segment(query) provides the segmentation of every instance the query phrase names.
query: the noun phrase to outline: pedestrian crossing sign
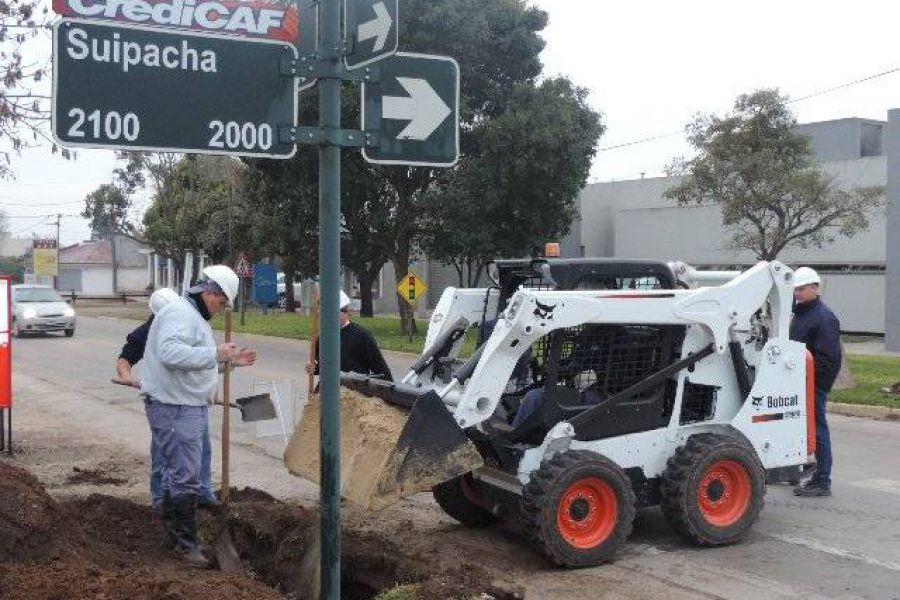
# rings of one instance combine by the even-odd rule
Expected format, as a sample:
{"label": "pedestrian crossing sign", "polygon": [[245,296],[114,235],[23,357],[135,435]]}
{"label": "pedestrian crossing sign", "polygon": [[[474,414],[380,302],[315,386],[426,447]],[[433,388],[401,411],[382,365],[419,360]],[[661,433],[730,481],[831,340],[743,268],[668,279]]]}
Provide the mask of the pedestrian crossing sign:
{"label": "pedestrian crossing sign", "polygon": [[427,285],[411,271],[398,282],[397,289],[398,294],[412,306],[427,292]]}

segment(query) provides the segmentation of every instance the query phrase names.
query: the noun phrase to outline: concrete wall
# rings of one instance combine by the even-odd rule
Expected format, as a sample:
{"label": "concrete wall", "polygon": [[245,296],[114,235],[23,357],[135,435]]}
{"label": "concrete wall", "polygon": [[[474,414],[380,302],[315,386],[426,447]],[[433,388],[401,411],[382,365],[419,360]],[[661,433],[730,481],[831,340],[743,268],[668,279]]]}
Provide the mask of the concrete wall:
{"label": "concrete wall", "polygon": [[885,317],[885,341],[887,349],[900,352],[900,108],[889,111],[885,149],[888,156],[887,177],[887,196],[888,200],[886,246],[887,261],[886,270],[885,301],[886,306]]}
{"label": "concrete wall", "polygon": [[105,296],[113,294],[111,265],[82,267],[82,294],[92,296]]}
{"label": "concrete wall", "polygon": [[825,272],[821,274],[822,280],[822,298],[832,309],[840,321],[842,331],[874,333],[884,333],[885,322],[884,318],[885,310],[885,278],[883,274],[847,273],[838,274]]}

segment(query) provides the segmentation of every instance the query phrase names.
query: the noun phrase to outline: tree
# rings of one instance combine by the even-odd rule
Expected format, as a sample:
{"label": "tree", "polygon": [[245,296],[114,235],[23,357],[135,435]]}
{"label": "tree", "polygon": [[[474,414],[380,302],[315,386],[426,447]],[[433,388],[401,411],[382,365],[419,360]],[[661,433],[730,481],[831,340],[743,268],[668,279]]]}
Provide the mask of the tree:
{"label": "tree", "polygon": [[[51,143],[54,153],[59,149],[43,129],[51,116],[46,102],[49,98],[44,95],[34,93],[29,86],[42,80],[47,75],[48,65],[26,62],[23,47],[26,42],[39,34],[45,25],[44,21],[48,12],[47,7],[36,0],[11,0],[0,3],[0,76],[2,83],[0,90],[0,137],[8,144],[1,153],[4,161],[0,162],[0,177],[10,177],[12,173],[10,154],[19,152],[33,141],[43,140]],[[69,152],[63,148],[62,155],[68,158]]]}
{"label": "tree", "polygon": [[732,250],[750,250],[761,260],[773,260],[787,247],[819,247],[841,236],[851,237],[869,226],[868,213],[884,203],[884,188],[880,186],[841,189],[834,178],[813,165],[809,138],[795,131],[797,120],[788,107],[789,99],[774,89],[765,89],[738,96],[732,112],[724,117],[700,114],[687,128],[688,140],[698,153],[695,158],[672,165],[669,173],[684,177],[681,182],[666,191],[666,197],[677,201],[679,205],[698,204],[715,204],[721,208],[723,223],[731,237],[729,244]]}
{"label": "tree", "polygon": [[[449,0],[438,2],[427,0],[408,0],[401,17],[400,35],[409,51],[449,55],[457,60],[461,69],[460,143],[462,156],[477,156],[479,150],[476,130],[507,110],[517,84],[534,83],[541,71],[540,52],[545,44],[538,34],[547,24],[547,14],[521,0]],[[391,248],[391,260],[398,277],[408,272],[410,263],[420,251],[429,219],[429,193],[453,172],[441,169],[375,166],[370,170],[393,191],[392,223],[385,230],[385,244]],[[397,301],[404,332],[415,327],[411,309],[399,295]]]}
{"label": "tree", "polygon": [[92,233],[95,237],[103,239],[110,239],[114,233],[133,233],[135,229],[128,219],[128,213],[131,203],[130,198],[118,187],[112,184],[103,184],[86,196],[85,201],[85,207],[80,216],[89,220]]}
{"label": "tree", "polygon": [[0,239],[1,239],[9,235],[9,219],[8,215],[6,211],[0,208]]}
{"label": "tree", "polygon": [[426,229],[424,246],[429,256],[454,266],[464,286],[463,270],[469,273],[465,283],[474,287],[486,262],[498,256],[526,256],[534,247],[566,235],[577,211],[576,200],[588,176],[597,141],[604,130],[599,115],[587,105],[587,91],[575,87],[566,78],[554,78],[535,86],[529,82],[517,84],[512,91],[505,111],[475,128],[473,132],[477,150],[462,162],[456,172],[430,196],[430,221]]}
{"label": "tree", "polygon": [[164,180],[144,216],[144,239],[157,253],[170,257],[184,270],[183,257],[188,251],[193,255],[192,274],[196,277],[200,253],[205,252],[213,261],[222,261],[228,254],[229,225],[240,221],[240,207],[235,205],[236,198],[233,191],[240,163],[227,157],[188,155],[177,162],[173,170]]}

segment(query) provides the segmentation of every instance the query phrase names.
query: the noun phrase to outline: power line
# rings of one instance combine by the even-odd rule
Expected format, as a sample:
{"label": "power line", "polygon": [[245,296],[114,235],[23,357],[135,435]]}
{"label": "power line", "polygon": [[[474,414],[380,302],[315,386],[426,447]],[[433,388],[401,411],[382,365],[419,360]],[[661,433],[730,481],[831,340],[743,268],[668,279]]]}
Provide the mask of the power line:
{"label": "power line", "polygon": [[[794,104],[850,87],[889,75],[900,71],[900,67],[896,67],[891,69],[872,75],[858,79],[839,85],[821,90],[801,97],[788,100],[787,104]],[[685,133],[682,131],[660,134],[641,139],[623,143],[599,148],[597,152],[603,152],[622,148],[676,136]]]}
{"label": "power line", "polygon": [[3,206],[17,206],[40,207],[48,207],[64,205],[83,204],[84,200],[75,200],[73,201],[66,201],[46,203],[32,203],[26,202],[22,203],[6,202],[3,203]]}
{"label": "power line", "polygon": [[39,221],[28,226],[22,229],[11,232],[10,235],[17,235],[23,233],[32,229],[45,223],[46,221],[51,215],[44,215]]}
{"label": "power line", "polygon": [[[57,215],[57,213],[53,213],[51,214],[23,215],[6,215],[6,217],[11,219],[18,218],[32,218],[49,217],[53,217]],[[84,218],[79,214],[62,214],[61,217],[66,218]]]}

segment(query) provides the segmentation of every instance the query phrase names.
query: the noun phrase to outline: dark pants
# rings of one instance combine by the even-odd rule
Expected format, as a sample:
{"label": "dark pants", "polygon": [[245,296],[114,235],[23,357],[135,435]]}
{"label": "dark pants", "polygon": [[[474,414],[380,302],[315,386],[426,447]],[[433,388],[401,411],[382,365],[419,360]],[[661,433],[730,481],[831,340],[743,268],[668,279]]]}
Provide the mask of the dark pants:
{"label": "dark pants", "polygon": [[829,427],[828,427],[826,415],[827,395],[827,391],[823,389],[815,389],[815,398],[816,436],[816,465],[815,480],[830,487],[831,482],[832,454]]}
{"label": "dark pants", "polygon": [[154,442],[163,461],[162,488],[168,491],[173,499],[189,496],[199,496],[201,492],[201,461],[204,433],[207,426],[207,407],[165,404],[149,399],[145,404]]}
{"label": "dark pants", "polygon": [[543,401],[544,393],[544,388],[535,388],[525,393],[519,408],[513,420],[512,425],[515,428],[522,424],[527,418],[538,409]]}

